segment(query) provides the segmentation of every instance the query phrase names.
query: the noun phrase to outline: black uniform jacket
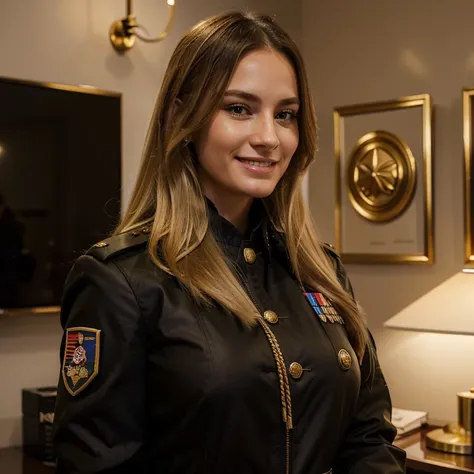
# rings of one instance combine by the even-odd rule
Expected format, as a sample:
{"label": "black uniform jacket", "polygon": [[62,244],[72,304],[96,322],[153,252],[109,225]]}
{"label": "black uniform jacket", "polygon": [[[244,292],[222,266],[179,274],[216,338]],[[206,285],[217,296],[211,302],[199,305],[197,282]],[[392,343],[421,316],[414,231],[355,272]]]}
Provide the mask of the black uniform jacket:
{"label": "black uniform jacket", "polygon": [[[396,431],[390,421],[391,403],[388,389],[378,364],[370,370],[368,357],[360,365],[347,337],[343,321],[318,293],[306,296],[292,275],[283,239],[266,224],[257,225],[245,238],[209,204],[211,228],[229,258],[238,266],[247,288],[275,336],[286,365],[292,408],[292,429],[288,430],[282,418],[282,396],[274,353],[262,325],[247,329],[234,317],[215,307],[206,309],[198,306],[176,280],[154,267],[147,253],[147,230],[113,236],[78,259],[66,282],[61,318],[65,333],[61,350],[62,369],[55,415],[54,438],[58,461],[57,473],[198,474],[396,474],[405,472],[405,452],[392,445]],[[337,255],[329,251],[341,282],[351,291],[345,272]],[[87,355],[90,364],[87,372],[80,372]]]}

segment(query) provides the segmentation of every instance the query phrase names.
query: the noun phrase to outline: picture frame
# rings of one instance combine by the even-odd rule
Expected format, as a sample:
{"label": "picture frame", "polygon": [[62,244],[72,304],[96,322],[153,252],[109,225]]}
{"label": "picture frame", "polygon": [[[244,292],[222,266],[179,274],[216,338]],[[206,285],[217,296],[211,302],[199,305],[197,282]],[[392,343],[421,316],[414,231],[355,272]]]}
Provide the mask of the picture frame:
{"label": "picture frame", "polygon": [[471,182],[474,166],[473,145],[474,141],[473,116],[474,87],[463,89],[463,134],[464,156],[464,263],[467,268],[474,270],[474,220],[471,215],[474,208],[474,187]]}
{"label": "picture frame", "polygon": [[420,94],[392,100],[336,107],[334,111],[334,137],[336,176],[335,235],[335,248],[345,263],[366,264],[434,264],[434,240],[432,170],[432,102],[429,94]]}

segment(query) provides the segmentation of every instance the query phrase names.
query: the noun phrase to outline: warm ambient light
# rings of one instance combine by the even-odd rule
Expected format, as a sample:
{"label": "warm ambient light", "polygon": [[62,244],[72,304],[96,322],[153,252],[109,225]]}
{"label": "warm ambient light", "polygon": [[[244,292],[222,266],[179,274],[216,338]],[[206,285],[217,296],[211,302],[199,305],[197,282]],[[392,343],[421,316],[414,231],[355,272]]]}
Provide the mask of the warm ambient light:
{"label": "warm ambient light", "polygon": [[384,326],[389,328],[415,331],[456,334],[474,335],[474,275],[474,269],[465,269],[464,271],[456,274],[430,291],[385,322]]}
{"label": "warm ambient light", "polygon": [[[114,22],[109,29],[109,37],[113,46],[117,51],[122,53],[132,48],[135,42],[135,38],[138,38],[143,41],[150,43],[162,41],[167,37],[171,29],[174,19],[175,0],[166,0],[169,7],[169,17],[168,22],[163,32],[158,37],[150,37],[144,26],[137,23],[137,17],[132,12],[133,9],[132,4],[133,0],[127,0],[127,16]],[[147,36],[141,35],[140,30],[145,32]]]}
{"label": "warm ambient light", "polygon": [[[474,335],[474,282],[473,269],[468,268],[461,272],[456,274],[421,297],[387,321],[384,326],[389,328],[414,331],[446,334],[469,335]],[[472,424],[474,419],[470,416],[474,409],[474,389],[457,393],[458,403],[458,418],[457,422],[447,424],[441,428],[435,429],[426,434],[426,444],[427,448],[449,453],[464,454],[472,454]],[[465,379],[470,379],[468,374]]]}

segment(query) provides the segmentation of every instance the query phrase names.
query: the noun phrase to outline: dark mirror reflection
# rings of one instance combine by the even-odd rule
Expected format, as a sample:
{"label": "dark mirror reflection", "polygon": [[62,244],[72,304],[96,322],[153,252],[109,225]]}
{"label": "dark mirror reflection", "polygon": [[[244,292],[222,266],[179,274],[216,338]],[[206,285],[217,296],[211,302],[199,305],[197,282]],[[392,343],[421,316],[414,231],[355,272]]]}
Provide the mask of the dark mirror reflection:
{"label": "dark mirror reflection", "polygon": [[75,259],[97,241],[107,236],[117,223],[120,212],[121,160],[120,95],[88,89],[37,84],[0,78],[0,311],[59,305],[65,278]]}

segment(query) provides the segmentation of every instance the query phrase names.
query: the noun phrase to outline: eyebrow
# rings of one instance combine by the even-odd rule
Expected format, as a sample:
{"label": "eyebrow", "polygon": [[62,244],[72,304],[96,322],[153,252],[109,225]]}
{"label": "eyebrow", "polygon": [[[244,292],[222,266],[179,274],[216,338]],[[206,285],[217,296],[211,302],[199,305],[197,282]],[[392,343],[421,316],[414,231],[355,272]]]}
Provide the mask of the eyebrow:
{"label": "eyebrow", "polygon": [[[224,93],[225,97],[229,96],[238,97],[250,101],[260,103],[261,99],[256,95],[244,91],[238,90],[228,90]],[[278,105],[290,105],[294,104],[298,105],[301,103],[297,97],[290,97],[280,100]]]}

